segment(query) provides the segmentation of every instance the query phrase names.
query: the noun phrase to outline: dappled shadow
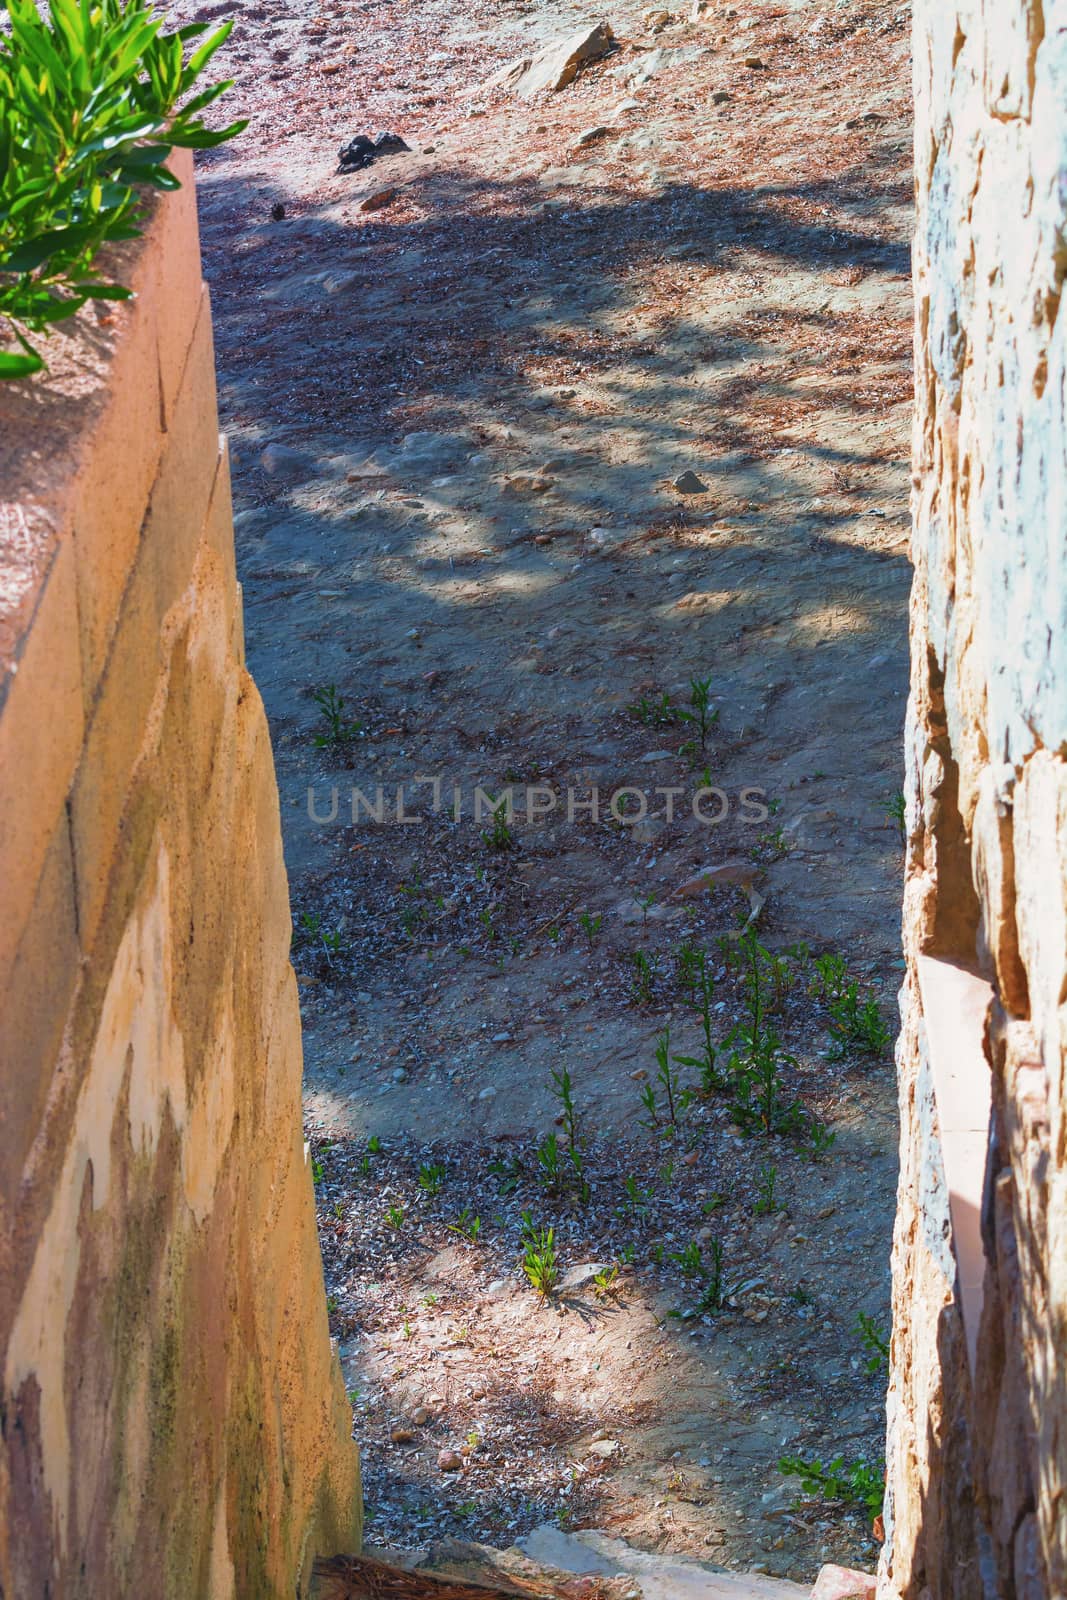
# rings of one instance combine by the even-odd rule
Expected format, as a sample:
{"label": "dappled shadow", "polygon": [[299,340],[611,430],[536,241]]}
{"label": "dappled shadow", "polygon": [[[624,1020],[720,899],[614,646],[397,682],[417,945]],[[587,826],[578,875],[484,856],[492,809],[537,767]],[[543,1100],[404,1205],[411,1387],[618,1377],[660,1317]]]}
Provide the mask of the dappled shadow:
{"label": "dappled shadow", "polygon": [[[636,955],[672,973],[684,937],[706,949],[750,907],[740,889],[676,904],[674,889],[706,860],[758,861],[767,939],[841,949],[871,977],[896,943],[898,849],[883,812],[894,789],[906,682],[903,429],[885,420],[907,398],[907,318],[885,314],[890,282],[907,274],[907,250],[886,220],[886,174],[900,158],[872,144],[869,162],[826,182],[651,186],[622,167],[595,180],[567,168],[508,181],[384,162],[372,185],[402,185],[388,209],[357,211],[371,184],[332,184],[329,198],[273,224],[274,186],[209,165],[202,188],[226,427],[234,444],[238,539],[250,663],[271,714],[294,894],[307,1047],[309,1131],[339,1140],[323,1155],[319,1213],[334,1324],[355,1401],[376,1539],[429,1530],[507,1538],[549,1515],[606,1518],[627,1494],[651,1530],[660,1503],[702,1542],[711,1516],[732,1518],[724,1544],[777,1540],[788,1504],[775,1466],[784,1435],[822,1449],[829,1395],[836,1425],[867,1441],[877,1426],[877,1394],[839,1357],[857,1311],[882,1305],[893,1139],[879,1108],[889,1067],[838,1072],[805,1015],[790,1019],[798,1092],[839,1134],[840,1163],[817,1169],[786,1141],[740,1142],[717,1107],[677,1155],[678,1175],[660,1182],[661,1138],[634,1135],[655,1030],[670,1023],[687,1050],[696,1025],[671,978],[631,998]],[[447,782],[694,784],[706,769],[729,790],[756,782],[776,808],[766,836],[652,815],[647,832],[556,815],[493,857],[470,814],[460,826],[411,795],[417,826],[319,827],[307,818],[306,789],[444,773]],[[557,1226],[566,1266],[637,1247],[615,1216],[627,1173],[655,1192],[660,1218],[639,1250],[640,1280],[616,1302],[580,1290],[561,1310],[539,1307],[516,1265],[521,1209]],[[529,1175],[511,1196],[485,1190],[489,1163],[554,1125],[550,1075],[564,1061],[575,1074],[600,1185],[596,1226],[563,1196],[544,1197]],[[767,1299],[694,1324],[667,1315],[690,1304],[670,1254],[721,1225],[732,1272],[766,1267]],[[807,1277],[791,1225],[754,1218],[758,1161],[778,1164],[801,1216],[829,1218]],[[719,721],[701,749],[681,717],[650,725],[632,703],[708,676]],[[390,1140],[414,1140],[449,1167],[447,1209],[429,1204]],[[360,731],[331,745],[312,689],[336,685]],[[579,1403],[598,1383],[592,1345],[616,1343],[641,1331],[593,1410]],[[449,1231],[467,1206],[482,1217],[477,1245]],[[621,1445],[597,1467],[585,1448],[600,1429]],[[795,1545],[813,1560],[825,1534],[800,1520]],[[366,1135],[382,1135],[389,1158],[363,1172]],[[738,1535],[755,1497],[771,1506],[756,1532]],[[578,926],[586,907],[604,921],[598,944]],[[437,1465],[476,1434],[467,1466]],[[335,955],[319,955],[320,928],[338,936]],[[834,1549],[865,1548],[857,1523]],[[701,481],[691,496],[673,486],[687,469]],[[664,915],[632,918],[635,894]],[[568,1367],[556,1341],[581,1344]]]}

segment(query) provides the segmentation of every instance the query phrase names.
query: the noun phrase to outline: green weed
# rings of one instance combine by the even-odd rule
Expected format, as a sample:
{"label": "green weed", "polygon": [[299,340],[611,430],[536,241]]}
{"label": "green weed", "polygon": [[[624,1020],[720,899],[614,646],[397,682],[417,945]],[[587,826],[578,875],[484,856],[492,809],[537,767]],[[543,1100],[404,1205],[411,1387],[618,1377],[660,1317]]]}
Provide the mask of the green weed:
{"label": "green weed", "polygon": [[420,1168],[417,1181],[420,1189],[431,1198],[440,1194],[446,1173],[444,1166],[440,1164],[423,1164]]}
{"label": "green weed", "polygon": [[523,1242],[522,1269],[541,1299],[546,1299],[557,1283],[559,1278],[558,1259],[554,1244],[554,1228],[548,1227],[529,1232]]}
{"label": "green weed", "polygon": [[862,1511],[873,1521],[883,1511],[885,1469],[884,1462],[875,1466],[862,1462],[849,1463],[840,1455],[825,1464],[817,1457],[783,1456],[779,1461],[779,1470],[783,1475],[800,1477],[803,1492],[808,1496],[846,1505]]}
{"label": "green weed", "polygon": [[470,1208],[465,1206],[457,1218],[446,1224],[447,1229],[475,1244],[480,1237],[482,1224],[480,1218],[472,1214]]}
{"label": "green weed", "polygon": [[855,1325],[861,1343],[867,1354],[864,1366],[866,1372],[870,1377],[888,1371],[890,1350],[888,1333],[883,1333],[872,1317],[860,1312]]}
{"label": "green weed", "polygon": [[346,711],[346,703],[333,683],[314,691],[312,697],[326,723],[325,729],[314,736],[314,744],[320,748],[326,748],[342,746],[354,740],[363,729],[360,723],[349,720]]}

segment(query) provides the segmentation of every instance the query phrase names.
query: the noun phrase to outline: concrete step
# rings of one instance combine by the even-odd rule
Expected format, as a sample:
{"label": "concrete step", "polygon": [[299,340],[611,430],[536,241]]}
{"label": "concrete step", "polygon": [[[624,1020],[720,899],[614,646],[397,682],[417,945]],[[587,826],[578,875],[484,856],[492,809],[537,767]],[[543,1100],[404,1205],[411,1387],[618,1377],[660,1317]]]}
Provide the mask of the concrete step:
{"label": "concrete step", "polygon": [[810,1600],[810,1586],[764,1575],[729,1572],[710,1564],[687,1558],[641,1551],[618,1539],[588,1529],[568,1535],[552,1525],[544,1525],[517,1542],[520,1549],[538,1564],[579,1575],[631,1576],[645,1600]]}

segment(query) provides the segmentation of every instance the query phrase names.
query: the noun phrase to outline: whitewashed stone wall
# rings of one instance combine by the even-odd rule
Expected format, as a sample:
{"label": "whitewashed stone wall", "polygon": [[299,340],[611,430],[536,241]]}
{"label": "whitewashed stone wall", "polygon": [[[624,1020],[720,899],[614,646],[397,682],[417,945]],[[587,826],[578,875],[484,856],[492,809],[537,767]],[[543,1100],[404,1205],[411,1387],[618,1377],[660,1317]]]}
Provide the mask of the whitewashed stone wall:
{"label": "whitewashed stone wall", "polygon": [[[894,1258],[895,1304],[889,1415],[889,1516],[879,1593],[916,1600],[980,1600],[985,1594],[1036,1600],[1067,1595],[1067,911],[1067,310],[1060,305],[1067,262],[1067,0],[916,0],[914,18],[917,182],[913,669],[907,752],[908,852],[904,929],[908,968],[899,1051],[902,1169]],[[993,983],[984,1047],[973,1064],[975,1091],[991,1066],[993,1106],[981,1219],[986,1266],[983,1311],[974,1362],[967,1361],[942,1136],[931,1071],[931,1026],[918,991],[918,961],[923,954],[973,968]]]}

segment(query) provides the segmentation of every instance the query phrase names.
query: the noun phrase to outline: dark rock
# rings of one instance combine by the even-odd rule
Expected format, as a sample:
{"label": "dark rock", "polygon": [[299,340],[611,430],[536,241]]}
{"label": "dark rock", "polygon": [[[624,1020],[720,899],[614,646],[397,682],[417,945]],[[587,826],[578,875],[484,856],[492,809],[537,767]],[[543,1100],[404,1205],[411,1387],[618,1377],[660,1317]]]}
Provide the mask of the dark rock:
{"label": "dark rock", "polygon": [[373,138],[363,134],[356,135],[340,150],[338,171],[344,173],[362,170],[381,157],[394,154],[409,152],[410,148],[399,134],[381,131]]}

